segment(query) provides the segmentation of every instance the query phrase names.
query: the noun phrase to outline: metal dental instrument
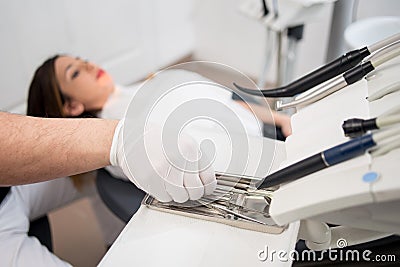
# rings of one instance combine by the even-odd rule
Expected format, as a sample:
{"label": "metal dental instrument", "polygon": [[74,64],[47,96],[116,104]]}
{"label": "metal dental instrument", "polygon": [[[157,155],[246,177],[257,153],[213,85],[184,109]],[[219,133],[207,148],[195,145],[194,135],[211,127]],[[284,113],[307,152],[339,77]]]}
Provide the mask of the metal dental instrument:
{"label": "metal dental instrument", "polygon": [[260,221],[250,217],[246,216],[234,211],[227,208],[221,205],[213,203],[208,203],[204,201],[200,200],[198,200],[199,203],[203,205],[212,209],[216,209],[232,215],[238,218],[243,219],[249,221],[255,222],[261,224],[266,225],[266,223]]}
{"label": "metal dental instrument", "polygon": [[[272,194],[270,191],[260,190],[250,186],[251,180],[248,178],[237,176],[221,174],[217,174],[217,187],[213,194],[201,198],[198,202],[203,205],[210,208],[214,208],[237,217],[243,219],[259,223],[266,224],[266,222],[262,222],[254,218],[245,215],[239,212],[256,213],[266,218],[270,216],[264,212],[265,206],[261,212],[261,210],[257,210],[246,205],[246,199],[251,196],[251,198],[257,197],[263,200],[264,205],[269,205]],[[228,181],[228,185],[224,184]],[[232,207],[235,210],[231,210]]]}
{"label": "metal dental instrument", "polygon": [[[187,202],[185,206],[175,202],[164,203],[160,202],[148,195],[143,202],[149,207],[183,215],[191,217],[201,218],[208,220],[221,222],[241,228],[259,231],[270,231],[278,233],[282,232],[287,226],[278,226],[272,219],[269,214],[269,209],[271,202],[273,191],[264,189],[256,189],[255,184],[261,179],[250,177],[230,174],[216,173],[217,183],[217,187],[211,195],[204,196],[199,200]],[[259,228],[251,225],[255,223],[263,228]]]}
{"label": "metal dental instrument", "polygon": [[249,94],[267,97],[291,97],[303,92],[333,78],[342,73],[352,68],[361,62],[366,57],[378,50],[384,47],[400,40],[400,33],[398,33],[374,44],[355,50],[351,51],[331,62],[304,76],[285,86],[273,89],[269,89],[259,90],[246,88],[233,83],[236,88],[244,92]]}
{"label": "metal dental instrument", "polygon": [[262,183],[258,187],[259,189],[266,188],[299,179],[305,176],[321,170],[364,154],[369,149],[375,146],[387,138],[393,136],[400,134],[400,128],[396,128],[385,131],[372,134],[367,134],[348,141],[316,154],[280,170],[266,177]]}
{"label": "metal dental instrument", "polygon": [[[213,198],[204,197],[199,201],[203,202],[203,200],[207,200],[206,201],[206,203],[210,203],[208,202],[207,201],[216,201],[215,205],[216,204],[226,204],[230,207],[232,206],[240,210],[253,212],[258,213],[264,216],[266,216],[266,215],[265,213],[259,210],[258,210],[251,208],[242,206],[238,204],[234,203],[230,200],[225,200],[226,203],[224,203],[219,200],[213,200]],[[268,216],[269,218],[269,215],[267,215]]]}
{"label": "metal dental instrument", "polygon": [[353,68],[346,72],[342,75],[335,78],[295,97],[294,101],[288,103],[284,103],[281,101],[277,101],[276,106],[277,110],[281,110],[298,106],[303,106],[317,101],[341,89],[362,79],[364,76],[372,71],[380,65],[400,55],[400,40],[382,49],[373,55],[368,61],[361,64]]}

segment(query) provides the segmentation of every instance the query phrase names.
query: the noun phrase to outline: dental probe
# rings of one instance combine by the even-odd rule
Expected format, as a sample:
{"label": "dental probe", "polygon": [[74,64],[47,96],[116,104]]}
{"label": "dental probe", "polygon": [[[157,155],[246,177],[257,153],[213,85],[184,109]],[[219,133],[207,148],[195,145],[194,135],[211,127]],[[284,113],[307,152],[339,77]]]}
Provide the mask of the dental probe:
{"label": "dental probe", "polygon": [[400,41],[400,32],[383,40],[369,46],[366,46],[360,49],[353,50],[345,54],[333,61],[302,77],[285,86],[273,89],[265,89],[261,90],[245,88],[235,83],[232,84],[239,90],[249,94],[267,97],[290,97],[303,92],[340,74],[354,67],[362,61],[366,57],[378,50],[392,43]]}
{"label": "dental probe", "polygon": [[301,178],[305,176],[329,167],[354,158],[363,154],[370,148],[375,146],[385,138],[400,134],[400,128],[396,128],[394,129],[390,129],[386,131],[361,136],[318,153],[291,165],[267,176],[261,184],[257,187],[258,189],[267,188],[287,182],[293,181]]}

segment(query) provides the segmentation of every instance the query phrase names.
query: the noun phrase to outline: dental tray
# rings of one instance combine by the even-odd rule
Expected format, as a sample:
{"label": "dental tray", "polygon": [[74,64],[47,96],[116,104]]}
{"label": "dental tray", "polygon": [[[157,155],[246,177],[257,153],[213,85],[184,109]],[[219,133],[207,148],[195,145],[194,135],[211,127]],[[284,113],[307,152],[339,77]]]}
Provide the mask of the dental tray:
{"label": "dental tray", "polygon": [[288,226],[277,226],[269,216],[269,208],[273,191],[264,189],[258,190],[254,187],[255,180],[248,177],[241,177],[224,174],[217,174],[217,187],[213,194],[202,198],[197,201],[188,201],[182,204],[174,202],[160,202],[147,194],[142,203],[149,208],[156,210],[184,216],[231,225],[235,227],[261,232],[275,234],[281,234]]}

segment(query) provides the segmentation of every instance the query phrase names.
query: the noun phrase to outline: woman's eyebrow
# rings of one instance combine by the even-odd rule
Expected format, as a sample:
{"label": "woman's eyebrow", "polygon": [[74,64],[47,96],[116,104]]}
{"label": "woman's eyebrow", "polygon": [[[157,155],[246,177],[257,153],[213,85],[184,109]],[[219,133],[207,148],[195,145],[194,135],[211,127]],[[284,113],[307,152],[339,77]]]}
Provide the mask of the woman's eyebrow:
{"label": "woman's eyebrow", "polygon": [[65,77],[68,78],[67,75],[68,70],[72,67],[72,64],[69,64],[66,68],[64,72]]}
{"label": "woman's eyebrow", "polygon": [[[66,70],[65,68],[64,74],[67,80],[67,77],[68,79],[67,74],[68,70],[73,66],[72,62],[71,64],[67,65]],[[80,60],[82,59],[79,57],[75,57],[75,59],[79,61]]]}

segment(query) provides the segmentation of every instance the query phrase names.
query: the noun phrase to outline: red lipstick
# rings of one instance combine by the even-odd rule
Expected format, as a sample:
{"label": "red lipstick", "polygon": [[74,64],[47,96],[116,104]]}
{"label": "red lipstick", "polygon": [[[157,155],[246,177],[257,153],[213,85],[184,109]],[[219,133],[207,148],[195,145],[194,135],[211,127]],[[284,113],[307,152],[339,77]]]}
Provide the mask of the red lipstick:
{"label": "red lipstick", "polygon": [[98,79],[105,74],[105,71],[101,69],[99,69],[97,73],[96,78]]}

